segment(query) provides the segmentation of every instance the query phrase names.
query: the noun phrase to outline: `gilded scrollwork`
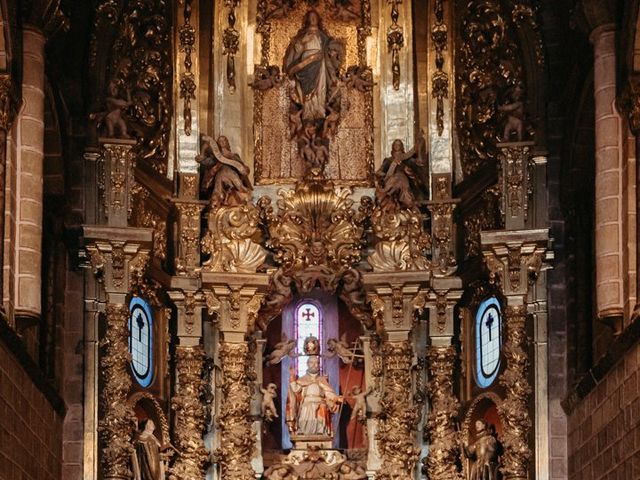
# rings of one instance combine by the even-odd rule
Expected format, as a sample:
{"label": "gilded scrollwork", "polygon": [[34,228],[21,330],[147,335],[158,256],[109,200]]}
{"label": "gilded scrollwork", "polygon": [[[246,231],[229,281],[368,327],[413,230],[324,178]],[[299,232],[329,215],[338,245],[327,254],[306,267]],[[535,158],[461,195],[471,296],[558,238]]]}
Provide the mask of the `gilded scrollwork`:
{"label": "gilded scrollwork", "polygon": [[1,73],[0,76],[0,130],[9,131],[17,113],[18,103],[19,103],[14,91],[14,87],[9,74]]}
{"label": "gilded scrollwork", "polygon": [[127,321],[129,314],[128,306],[122,304],[108,303],[106,307],[106,332],[99,345],[103,348],[100,362],[103,384],[100,396],[100,408],[101,412],[98,430],[101,444],[101,454],[102,470],[104,478],[131,478],[129,460],[133,451],[131,440],[136,425],[134,413],[127,404],[127,397],[131,384],[131,377],[128,371],[130,356],[128,348],[128,334]]}
{"label": "gilded scrollwork", "polygon": [[420,417],[420,407],[412,403],[412,389],[407,387],[412,384],[411,369],[413,350],[409,341],[393,342],[385,341],[382,346],[383,363],[382,368],[382,396],[380,402],[381,410],[379,428],[376,437],[383,464],[376,474],[376,480],[396,480],[402,478],[406,478],[407,472],[412,472],[419,457],[420,450],[417,446],[413,435]]}
{"label": "gilded scrollwork", "polygon": [[251,464],[256,446],[256,437],[252,427],[250,414],[252,391],[256,376],[254,370],[255,345],[247,342],[241,343],[222,342],[220,346],[219,355],[222,371],[222,394],[226,400],[222,404],[217,418],[217,422],[221,438],[220,446],[215,453],[215,459],[220,467],[222,478],[242,480],[254,480],[256,476]]}
{"label": "gilded scrollwork", "polygon": [[126,102],[122,106],[122,118],[127,130],[125,134],[133,133],[139,140],[135,149],[137,157],[147,160],[156,171],[164,175],[167,170],[168,144],[171,125],[170,119],[171,107],[171,74],[169,9],[165,1],[132,0],[126,7],[121,16],[118,36],[113,46],[109,74],[108,96]]}
{"label": "gilded scrollwork", "polygon": [[254,240],[259,233],[260,214],[257,208],[250,203],[233,207],[222,207],[210,210],[208,221],[208,228],[202,240],[202,252],[211,257],[203,263],[203,270],[215,272],[236,272],[255,273],[258,268],[263,265],[266,257],[266,250]]}
{"label": "gilded scrollwork", "polygon": [[[368,210],[364,208],[354,211],[350,188],[335,188],[332,182],[314,178],[299,182],[294,190],[280,192],[277,214],[274,210],[268,197],[261,198],[259,202],[262,220],[269,235],[267,245],[273,252],[273,258],[280,268],[273,274],[270,289],[266,299],[263,323],[269,320],[293,297],[293,287],[300,293],[306,293],[319,285],[325,292],[338,292],[356,318],[366,324],[371,324],[369,309],[362,286],[362,274],[352,267],[360,261],[363,244],[364,226]],[[364,201],[365,206],[371,202]]]}
{"label": "gilded scrollwork", "polygon": [[454,346],[439,347],[433,346],[428,349],[427,355],[430,374],[428,389],[431,404],[430,413],[426,426],[425,435],[429,441],[429,455],[423,459],[423,471],[428,478],[452,480],[461,480],[462,476],[457,469],[459,436],[455,426],[459,414],[460,404],[453,391],[454,366],[457,358],[457,353]]}
{"label": "gilded scrollwork", "polygon": [[[511,11],[503,4],[497,0],[473,0],[468,2],[459,2],[462,24],[460,29],[461,41],[458,58],[459,79],[458,86],[458,125],[460,141],[462,166],[465,175],[472,175],[483,165],[497,157],[496,145],[503,132],[499,130],[506,120],[500,120],[510,112],[500,111],[500,105],[513,103],[513,92],[519,86],[524,87],[524,74],[522,53],[516,41],[518,37],[515,32],[525,12],[519,6],[525,2],[513,2]],[[530,20],[535,23],[535,18],[531,15]],[[526,103],[525,98],[517,100]]]}
{"label": "gilded scrollwork", "polygon": [[500,377],[500,383],[505,389],[506,394],[504,400],[498,404],[499,415],[504,420],[502,441],[504,448],[502,472],[506,478],[527,478],[529,463],[532,455],[528,440],[532,426],[532,422],[529,414],[529,404],[532,391],[528,378],[529,363],[529,340],[526,330],[526,321],[527,317],[526,305],[508,306],[505,310],[505,318],[506,332],[503,352],[507,367]]}
{"label": "gilded scrollwork", "polygon": [[174,442],[179,454],[171,468],[171,474],[176,478],[204,478],[209,455],[204,445],[203,438],[205,426],[205,407],[201,398],[205,394],[204,369],[205,356],[202,346],[176,346],[176,391],[171,402],[171,407],[175,414]]}

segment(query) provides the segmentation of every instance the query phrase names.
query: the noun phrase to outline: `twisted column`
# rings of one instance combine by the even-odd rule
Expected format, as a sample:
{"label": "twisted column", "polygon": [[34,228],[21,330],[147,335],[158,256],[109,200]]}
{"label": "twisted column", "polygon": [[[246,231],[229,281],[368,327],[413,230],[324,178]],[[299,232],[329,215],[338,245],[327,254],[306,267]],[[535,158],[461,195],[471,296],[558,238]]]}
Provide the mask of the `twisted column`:
{"label": "twisted column", "polygon": [[457,357],[455,346],[431,346],[427,354],[430,374],[430,379],[428,388],[431,406],[431,410],[427,425],[427,433],[429,440],[429,455],[423,461],[423,470],[429,479],[452,480],[457,480],[462,478],[456,467],[459,452],[458,439],[454,421],[459,412],[460,405],[453,391],[453,385],[454,363]]}
{"label": "twisted column", "polygon": [[133,452],[132,435],[136,427],[136,421],[133,412],[127,405],[127,396],[132,383],[128,370],[129,359],[128,342],[128,322],[129,310],[125,304],[108,303],[106,307],[106,334],[100,343],[104,350],[100,361],[102,376],[103,386],[100,396],[100,404],[102,415],[98,428],[102,449],[101,459],[103,475],[106,480],[117,479],[129,479],[132,475],[129,466],[129,461]]}
{"label": "twisted column", "polygon": [[420,415],[419,407],[413,404],[412,397],[412,388],[411,369],[413,350],[409,341],[385,341],[382,348],[383,364],[383,375],[382,396],[380,401],[381,411],[381,419],[376,437],[382,461],[382,465],[376,476],[376,480],[388,480],[405,477],[415,470],[420,451],[415,442],[415,431]]}
{"label": "twisted column", "polygon": [[252,427],[252,422],[250,414],[250,407],[252,395],[252,387],[255,381],[254,360],[255,346],[246,342],[240,343],[221,342],[219,354],[222,370],[222,393],[224,400],[221,404],[217,422],[221,438],[220,447],[216,452],[216,458],[221,470],[221,478],[227,478],[237,480],[255,480],[255,473],[251,463],[256,447],[256,437]]}
{"label": "twisted column", "polygon": [[528,381],[529,358],[528,351],[529,340],[526,333],[526,305],[520,305],[514,306],[508,305],[505,310],[505,321],[506,331],[503,352],[506,361],[507,367],[500,377],[500,383],[505,389],[505,397],[498,407],[501,417],[504,421],[503,438],[504,451],[502,472],[505,480],[514,479],[526,480],[528,476],[528,467],[532,455],[528,439],[532,424],[529,412],[529,403],[532,389]]}
{"label": "twisted column", "polygon": [[205,427],[205,407],[202,401],[205,385],[203,377],[204,361],[204,351],[200,345],[191,345],[187,346],[179,345],[176,349],[176,371],[177,381],[176,392],[172,400],[171,405],[175,413],[176,419],[174,438],[176,449],[180,452],[171,470],[173,475],[180,479],[197,479],[204,478],[208,455],[203,439],[203,434]]}

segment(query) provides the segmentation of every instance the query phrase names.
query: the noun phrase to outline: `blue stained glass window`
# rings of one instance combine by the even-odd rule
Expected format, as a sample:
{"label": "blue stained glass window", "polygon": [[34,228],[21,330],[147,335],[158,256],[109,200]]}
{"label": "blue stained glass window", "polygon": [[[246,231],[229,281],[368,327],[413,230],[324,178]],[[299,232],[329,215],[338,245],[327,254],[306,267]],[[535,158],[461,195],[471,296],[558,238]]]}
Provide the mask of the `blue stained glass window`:
{"label": "blue stained glass window", "polygon": [[130,311],[129,324],[129,351],[131,355],[131,366],[134,376],[139,384],[143,387],[149,387],[153,378],[153,319],[150,307],[144,300],[138,297],[134,297],[131,301],[129,307]]}
{"label": "blue stained glass window", "polygon": [[296,365],[296,371],[299,376],[306,374],[308,356],[304,355],[304,340],[310,336],[314,336],[319,340],[319,344],[323,346],[322,339],[322,313],[318,305],[307,300],[303,300],[297,307],[295,313],[295,326],[296,344],[298,355]]}
{"label": "blue stained glass window", "polygon": [[476,379],[479,386],[483,388],[489,387],[498,375],[501,361],[502,333],[502,317],[500,303],[495,297],[491,297],[481,303],[476,314],[475,330],[476,348]]}

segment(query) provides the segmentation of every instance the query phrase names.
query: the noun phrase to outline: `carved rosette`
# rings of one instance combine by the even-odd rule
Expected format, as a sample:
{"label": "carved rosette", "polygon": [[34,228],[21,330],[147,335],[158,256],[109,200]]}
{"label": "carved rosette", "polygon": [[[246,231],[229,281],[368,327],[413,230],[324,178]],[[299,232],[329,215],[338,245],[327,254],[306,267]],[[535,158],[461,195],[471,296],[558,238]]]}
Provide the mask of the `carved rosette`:
{"label": "carved rosette", "polygon": [[203,265],[203,271],[214,272],[231,272],[254,273],[265,262],[266,252],[264,248],[254,240],[260,233],[259,227],[260,219],[259,210],[252,203],[231,207],[222,207],[209,211],[208,229],[202,241],[202,252],[211,256]]}
{"label": "carved rosette", "polygon": [[220,464],[221,478],[244,480],[254,480],[256,475],[250,463],[256,448],[256,437],[252,426],[250,408],[253,384],[255,380],[254,363],[254,346],[247,343],[236,343],[222,342],[220,346],[219,355],[222,371],[222,393],[224,400],[221,405],[217,419],[217,423],[220,433],[220,446],[215,453],[216,461]]}
{"label": "carved rosette", "polygon": [[507,366],[505,371],[501,374],[500,383],[505,389],[506,394],[504,399],[498,406],[499,413],[504,422],[502,442],[504,446],[503,464],[502,471],[505,479],[528,479],[528,468],[531,457],[528,438],[532,427],[532,423],[529,413],[529,403],[532,390],[528,378],[529,361],[528,350],[529,340],[526,331],[526,322],[527,314],[525,305],[515,306],[508,306],[505,310],[505,320],[506,332],[503,352]]}
{"label": "carved rosette", "polygon": [[376,476],[376,480],[389,480],[406,477],[407,473],[413,471],[419,456],[420,449],[415,445],[414,434],[419,418],[419,407],[413,405],[411,387],[412,381],[411,377],[412,349],[411,344],[407,341],[399,342],[384,342],[382,349],[383,365],[382,396],[380,402],[381,409],[379,427],[376,437],[382,461],[382,465]]}
{"label": "carved rosette", "polygon": [[177,381],[176,392],[170,405],[175,413],[175,422],[174,438],[176,449],[180,452],[171,468],[172,474],[178,479],[204,478],[208,456],[203,440],[203,435],[205,427],[205,407],[202,401],[202,397],[205,391],[205,383],[203,379],[204,359],[204,353],[201,346],[176,346],[176,373]]}
{"label": "carved rosette", "polygon": [[368,258],[368,262],[375,272],[410,270],[431,270],[430,263],[426,256],[427,251],[431,245],[431,240],[428,234],[423,230],[423,215],[416,209],[411,210],[405,209],[394,211],[385,211],[377,206],[373,212],[371,220],[376,241],[375,248]]}
{"label": "carved rosette", "polygon": [[423,461],[423,469],[428,478],[447,480],[458,480],[462,478],[456,467],[459,452],[458,443],[458,434],[455,428],[455,423],[459,413],[460,405],[453,391],[454,366],[457,356],[455,346],[444,346],[440,347],[432,346],[427,353],[430,373],[430,379],[428,388],[431,406],[429,418],[426,427],[426,435],[429,439],[429,455]]}
{"label": "carved rosette", "polygon": [[136,425],[134,413],[127,404],[127,398],[131,384],[131,379],[128,369],[130,358],[128,347],[128,332],[127,323],[129,312],[127,305],[109,303],[106,307],[106,333],[99,345],[104,348],[100,361],[103,384],[100,397],[101,418],[99,422],[98,431],[101,444],[101,460],[104,479],[129,479],[132,475],[129,466],[130,457],[133,452],[132,437]]}

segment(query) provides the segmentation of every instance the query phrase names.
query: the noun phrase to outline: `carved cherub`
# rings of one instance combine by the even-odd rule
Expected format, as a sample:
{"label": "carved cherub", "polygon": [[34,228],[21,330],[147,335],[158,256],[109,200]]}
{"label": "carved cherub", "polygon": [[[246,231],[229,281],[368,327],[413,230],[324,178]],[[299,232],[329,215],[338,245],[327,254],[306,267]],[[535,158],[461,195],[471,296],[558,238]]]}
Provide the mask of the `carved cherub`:
{"label": "carved cherub", "polygon": [[108,137],[113,138],[123,138],[127,139],[132,137],[128,133],[128,127],[124,117],[125,110],[132,105],[130,91],[126,92],[126,99],[119,97],[118,87],[115,81],[112,80],[109,84],[108,89],[108,95],[105,100],[105,111],[90,114],[90,119],[96,121],[98,126],[104,128]]}
{"label": "carved cherub", "polygon": [[238,155],[231,151],[228,139],[224,136],[220,136],[217,141],[203,134],[201,145],[201,153],[196,156],[196,161],[205,168],[201,183],[201,191],[206,195],[211,195],[210,202],[213,207],[224,206],[236,206],[246,203],[251,197],[253,189],[248,177],[249,169]]}
{"label": "carved cherub", "polygon": [[273,0],[270,2],[273,7],[266,15],[266,19],[271,19],[282,18],[288,15],[288,14],[294,7],[294,0]]}
{"label": "carved cherub", "polygon": [[366,420],[366,413],[367,409],[366,402],[366,398],[373,390],[369,387],[364,393],[359,386],[353,386],[351,390],[350,397],[354,399],[355,402],[352,411],[350,420],[358,419],[357,420],[362,423]]}
{"label": "carved cherub", "polygon": [[351,462],[345,462],[340,466],[338,480],[364,480],[368,478],[365,469],[358,465],[354,464]]}
{"label": "carved cherub", "polygon": [[293,351],[296,345],[295,339],[288,339],[287,335],[283,331],[281,341],[277,343],[274,347],[273,351],[268,355],[267,365],[275,365],[281,362],[284,357],[288,355],[291,357],[295,357],[295,353]]}
{"label": "carved cherub", "polygon": [[502,141],[507,142],[511,141],[512,134],[515,134],[516,140],[519,142],[523,140],[524,134],[524,103],[522,99],[524,93],[521,84],[517,84],[513,89],[511,93],[511,97],[509,103],[498,106],[498,110],[506,115],[503,134]]}
{"label": "carved cherub", "polygon": [[362,66],[350,66],[344,75],[344,83],[347,88],[351,88],[361,92],[365,92],[370,91],[375,84],[372,79],[372,73],[370,69]]}
{"label": "carved cherub", "polygon": [[293,467],[289,465],[278,464],[270,467],[265,471],[264,475],[265,479],[270,480],[299,480],[300,477],[294,473]]}
{"label": "carved cherub", "polygon": [[355,20],[359,18],[359,14],[354,7],[351,0],[334,0],[331,8],[333,17],[337,20],[347,22]]}
{"label": "carved cherub", "polygon": [[275,404],[274,400],[277,396],[277,386],[273,383],[269,383],[266,389],[261,387],[261,391],[263,395],[262,403],[261,407],[263,419],[267,422],[271,422],[275,418],[279,418]]}
{"label": "carved cherub", "polygon": [[338,341],[334,338],[329,338],[327,341],[327,349],[328,353],[325,355],[329,358],[333,358],[337,355],[341,359],[343,363],[348,364],[352,363],[354,358],[354,354],[349,348],[349,344],[347,341],[347,336],[345,332]]}
{"label": "carved cherub", "polygon": [[254,89],[263,91],[272,88],[281,84],[283,80],[279,67],[271,65],[265,67],[260,65],[255,67],[254,81],[248,84]]}
{"label": "carved cherub", "polygon": [[417,206],[415,193],[428,191],[428,169],[424,150],[425,140],[421,131],[414,148],[406,152],[402,141],[398,139],[393,141],[391,155],[385,158],[380,169],[376,173],[376,197],[381,208],[387,211],[394,211],[400,209],[411,209]]}

